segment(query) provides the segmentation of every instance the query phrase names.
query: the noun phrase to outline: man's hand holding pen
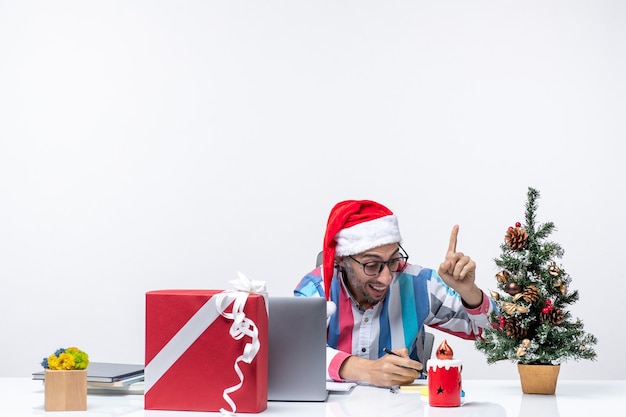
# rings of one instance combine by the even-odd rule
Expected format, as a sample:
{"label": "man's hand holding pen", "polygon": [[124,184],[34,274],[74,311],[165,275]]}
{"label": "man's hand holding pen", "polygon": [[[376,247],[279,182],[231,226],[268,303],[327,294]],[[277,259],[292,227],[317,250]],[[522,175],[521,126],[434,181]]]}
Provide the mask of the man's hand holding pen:
{"label": "man's hand holding pen", "polygon": [[402,385],[406,385],[411,383],[422,375],[423,365],[419,362],[409,358],[407,349],[401,349],[393,351],[387,348],[383,348],[384,352],[388,354],[380,359],[385,359],[391,362],[397,368],[402,368],[394,372],[397,376],[397,382],[391,386]]}

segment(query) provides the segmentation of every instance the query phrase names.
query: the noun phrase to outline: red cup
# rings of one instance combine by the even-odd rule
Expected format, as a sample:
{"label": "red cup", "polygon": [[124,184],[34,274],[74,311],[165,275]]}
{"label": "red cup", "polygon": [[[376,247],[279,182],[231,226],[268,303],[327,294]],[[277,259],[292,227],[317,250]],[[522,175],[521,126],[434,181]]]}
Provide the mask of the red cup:
{"label": "red cup", "polygon": [[448,360],[432,359],[428,361],[428,389],[429,405],[436,407],[457,407],[461,405],[461,394],[462,390],[461,373],[462,364],[460,360]]}

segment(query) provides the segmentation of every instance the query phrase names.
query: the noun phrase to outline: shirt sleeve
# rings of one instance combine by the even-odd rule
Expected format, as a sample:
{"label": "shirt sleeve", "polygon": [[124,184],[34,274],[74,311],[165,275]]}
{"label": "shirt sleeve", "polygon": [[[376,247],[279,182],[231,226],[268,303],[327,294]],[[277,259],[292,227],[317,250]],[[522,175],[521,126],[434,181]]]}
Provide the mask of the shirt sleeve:
{"label": "shirt sleeve", "polygon": [[320,296],[325,297],[321,273],[321,267],[318,267],[304,276],[300,281],[294,290],[294,296],[304,296],[308,297],[316,295]]}
{"label": "shirt sleeve", "polygon": [[339,381],[340,382],[344,381],[339,374],[340,369],[345,360],[352,355],[345,352],[337,350],[327,346],[326,351],[327,373],[327,380]]}
{"label": "shirt sleeve", "polygon": [[428,284],[430,296],[430,311],[425,324],[429,325],[437,329],[464,339],[473,340],[481,336],[482,329],[490,325],[490,316],[495,310],[495,305],[483,290],[483,300],[480,306],[473,308],[466,308],[463,303],[459,294],[446,284],[433,269]]}

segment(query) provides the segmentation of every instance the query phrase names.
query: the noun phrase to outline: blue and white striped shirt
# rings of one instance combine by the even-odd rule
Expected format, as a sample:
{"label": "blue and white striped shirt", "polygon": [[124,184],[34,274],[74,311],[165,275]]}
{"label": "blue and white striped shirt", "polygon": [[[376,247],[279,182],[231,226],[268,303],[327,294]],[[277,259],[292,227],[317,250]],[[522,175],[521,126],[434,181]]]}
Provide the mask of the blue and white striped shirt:
{"label": "blue and white striped shirt", "polygon": [[[377,359],[385,354],[382,349],[386,347],[393,349],[408,348],[411,358],[422,362],[417,353],[418,334],[425,325],[465,339],[475,339],[481,335],[483,327],[488,326],[490,313],[496,310],[495,304],[483,291],[483,302],[478,308],[470,309],[464,306],[458,293],[444,283],[435,271],[415,265],[409,265],[394,278],[383,301],[368,310],[363,310],[350,295],[345,285],[335,272],[331,285],[330,301],[334,302],[337,308],[335,313],[330,317],[328,328],[327,375],[330,379],[340,380],[338,372],[342,362],[350,355],[354,355],[371,359]],[[306,275],[300,282],[294,291],[295,296],[318,296],[325,297],[320,266]]]}

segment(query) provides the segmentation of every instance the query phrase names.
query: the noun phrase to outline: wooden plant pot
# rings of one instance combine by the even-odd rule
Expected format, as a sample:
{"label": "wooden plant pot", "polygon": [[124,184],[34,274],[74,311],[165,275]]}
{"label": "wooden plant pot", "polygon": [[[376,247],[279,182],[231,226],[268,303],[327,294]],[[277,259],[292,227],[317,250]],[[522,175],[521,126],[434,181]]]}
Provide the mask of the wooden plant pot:
{"label": "wooden plant pot", "polygon": [[45,411],[83,411],[87,409],[87,370],[53,370],[45,369],[44,383],[45,401],[44,405]]}
{"label": "wooden plant pot", "polygon": [[555,392],[560,369],[560,365],[533,365],[517,364],[522,390],[524,394],[540,394],[553,395]]}

